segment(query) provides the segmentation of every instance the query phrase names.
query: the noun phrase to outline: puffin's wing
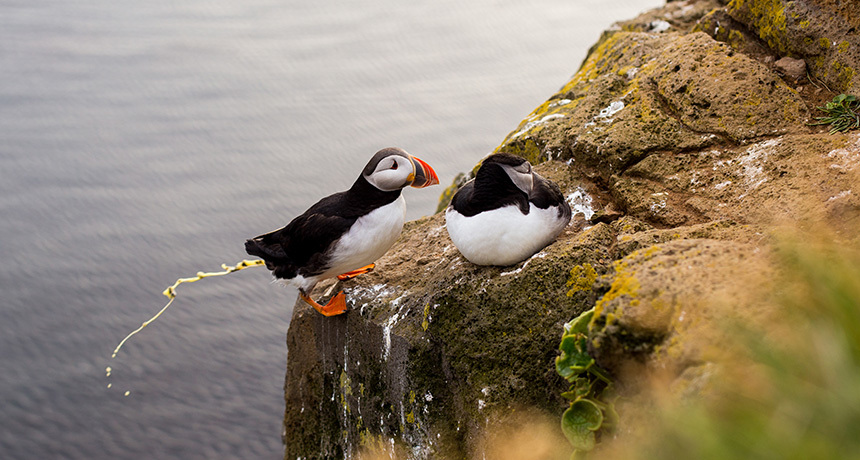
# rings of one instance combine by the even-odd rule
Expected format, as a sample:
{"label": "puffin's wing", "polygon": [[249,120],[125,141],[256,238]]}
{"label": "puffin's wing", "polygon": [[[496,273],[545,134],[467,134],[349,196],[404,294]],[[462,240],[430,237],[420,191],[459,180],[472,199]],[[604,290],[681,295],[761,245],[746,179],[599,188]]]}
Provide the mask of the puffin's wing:
{"label": "puffin's wing", "polygon": [[289,279],[295,277],[301,267],[311,274],[316,271],[323,272],[327,261],[326,250],[345,233],[358,218],[338,212],[345,208],[339,205],[342,200],[342,194],[336,194],[325,198],[294,219],[285,227],[246,241],[245,248],[247,253],[264,259],[268,268],[275,272],[276,277]]}
{"label": "puffin's wing", "polygon": [[529,199],[535,206],[542,209],[546,209],[552,206],[559,206],[559,216],[570,215],[571,211],[570,207],[560,189],[556,183],[546,179],[539,175],[535,174],[535,181],[532,193],[530,194]]}
{"label": "puffin's wing", "polygon": [[471,201],[474,190],[474,179],[472,179],[458,189],[450,201],[449,205],[462,214],[467,213],[466,209]]}
{"label": "puffin's wing", "polygon": [[355,220],[335,215],[329,215],[308,212],[297,217],[285,227],[276,231],[256,237],[246,242],[246,251],[276,265],[289,264],[301,267],[306,265],[310,259],[316,255],[324,253],[329,246],[348,230]]}

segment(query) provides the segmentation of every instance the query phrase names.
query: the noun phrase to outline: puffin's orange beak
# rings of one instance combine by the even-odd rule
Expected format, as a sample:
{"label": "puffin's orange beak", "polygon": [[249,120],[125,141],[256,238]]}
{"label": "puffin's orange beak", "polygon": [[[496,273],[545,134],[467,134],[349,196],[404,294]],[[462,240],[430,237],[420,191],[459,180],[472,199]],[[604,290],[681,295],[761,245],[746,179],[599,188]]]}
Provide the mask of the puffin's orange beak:
{"label": "puffin's orange beak", "polygon": [[410,158],[412,160],[415,172],[413,181],[410,186],[417,188],[422,188],[437,184],[439,184],[438,178],[435,172],[427,163],[420,159],[414,156]]}

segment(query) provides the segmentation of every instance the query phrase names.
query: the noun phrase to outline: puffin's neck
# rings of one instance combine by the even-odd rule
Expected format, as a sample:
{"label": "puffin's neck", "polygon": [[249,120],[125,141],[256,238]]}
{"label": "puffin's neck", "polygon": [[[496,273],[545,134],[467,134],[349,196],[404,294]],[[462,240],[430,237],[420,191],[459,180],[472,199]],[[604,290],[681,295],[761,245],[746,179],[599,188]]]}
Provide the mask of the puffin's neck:
{"label": "puffin's neck", "polygon": [[401,195],[401,189],[390,191],[383,191],[370,184],[361,174],[353,185],[347,192],[347,198],[351,207],[362,210],[369,211],[393,202]]}

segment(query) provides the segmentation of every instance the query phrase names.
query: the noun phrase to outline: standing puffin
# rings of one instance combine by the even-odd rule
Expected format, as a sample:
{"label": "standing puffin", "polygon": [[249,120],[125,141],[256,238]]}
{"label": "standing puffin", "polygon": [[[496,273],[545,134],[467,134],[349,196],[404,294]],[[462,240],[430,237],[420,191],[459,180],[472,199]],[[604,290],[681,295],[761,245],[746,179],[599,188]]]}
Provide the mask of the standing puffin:
{"label": "standing puffin", "polygon": [[485,158],[474,179],[466,183],[454,196],[445,213],[447,230],[454,244],[467,260],[478,265],[511,265],[526,259],[554,241],[571,220],[571,209],[556,184],[533,172],[530,163],[521,157],[500,153]]}
{"label": "standing puffin", "polygon": [[283,279],[298,287],[301,298],[325,316],[333,316],[346,312],[345,298],[342,290],[324,306],[312,300],[310,294],[319,281],[338,275],[338,279],[346,279],[372,270],[374,261],[383,255],[399,237],[404,223],[406,206],[400,191],[407,186],[422,188],[439,183],[436,173],[428,164],[398,148],[387,148],[376,152],[350,189],[325,197],[281,229],[247,240],[244,247],[248,254],[261,257],[276,278]]}

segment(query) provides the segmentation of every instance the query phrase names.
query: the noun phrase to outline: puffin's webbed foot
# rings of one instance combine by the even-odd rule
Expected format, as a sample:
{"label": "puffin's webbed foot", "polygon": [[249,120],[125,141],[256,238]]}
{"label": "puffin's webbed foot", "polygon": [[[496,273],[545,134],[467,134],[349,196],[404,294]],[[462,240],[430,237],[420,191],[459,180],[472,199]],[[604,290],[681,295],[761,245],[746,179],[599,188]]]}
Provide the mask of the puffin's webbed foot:
{"label": "puffin's webbed foot", "polygon": [[356,270],[351,271],[337,276],[338,279],[342,281],[350,279],[362,274],[368,273],[372,271],[375,267],[375,263],[370,263],[372,264],[367,265]]}
{"label": "puffin's webbed foot", "polygon": [[301,290],[299,290],[300,297],[307,303],[315,309],[321,314],[325,316],[334,316],[342,314],[348,310],[345,302],[345,295],[343,291],[341,291],[331,299],[329,301],[325,306],[319,304]]}

